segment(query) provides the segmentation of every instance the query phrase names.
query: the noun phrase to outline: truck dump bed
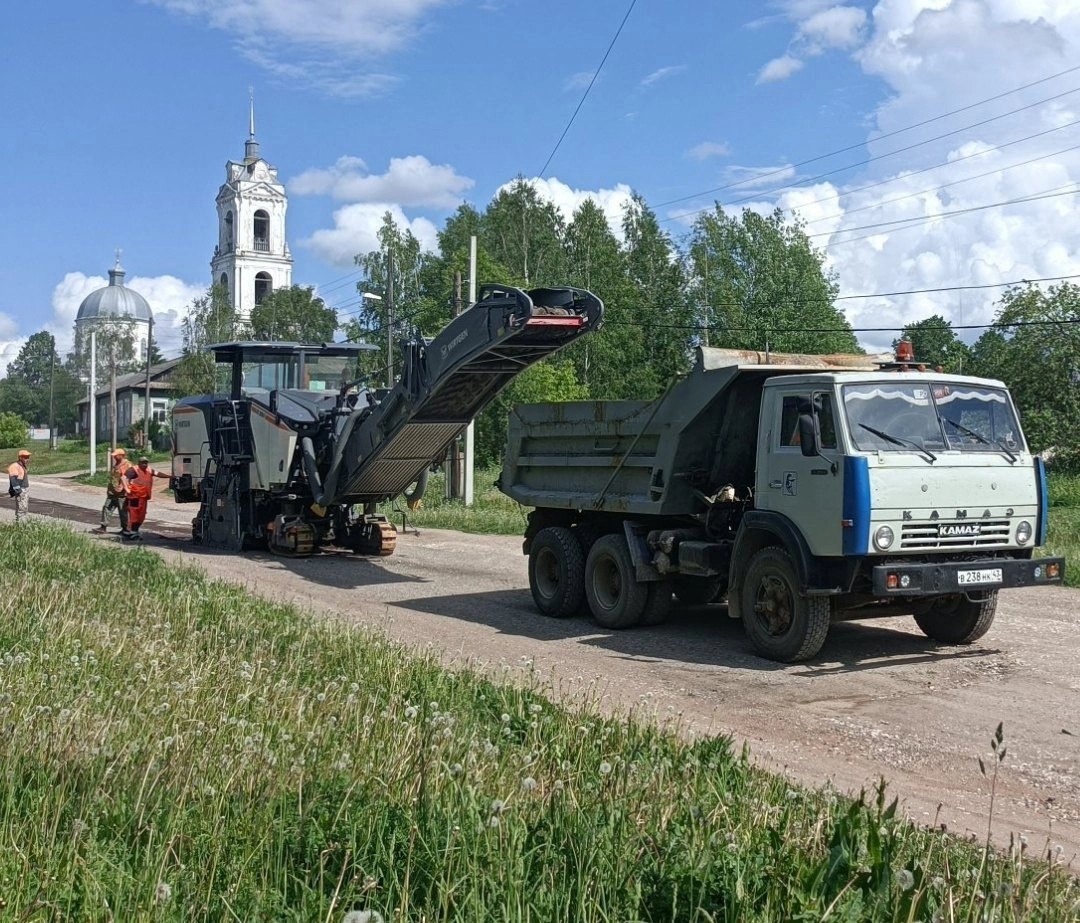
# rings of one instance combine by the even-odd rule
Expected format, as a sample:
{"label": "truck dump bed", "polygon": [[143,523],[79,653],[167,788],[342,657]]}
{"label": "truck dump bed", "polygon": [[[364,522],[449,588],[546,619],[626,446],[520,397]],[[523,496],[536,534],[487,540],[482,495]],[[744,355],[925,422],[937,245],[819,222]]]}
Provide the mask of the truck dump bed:
{"label": "truck dump bed", "polygon": [[711,495],[729,483],[743,496],[753,484],[760,392],[764,380],[776,375],[872,366],[873,357],[795,356],[700,348],[693,369],[654,401],[603,401],[518,405],[511,414],[507,450],[498,487],[523,505],[561,509],[610,511],[638,515],[687,516],[703,509],[699,494]]}

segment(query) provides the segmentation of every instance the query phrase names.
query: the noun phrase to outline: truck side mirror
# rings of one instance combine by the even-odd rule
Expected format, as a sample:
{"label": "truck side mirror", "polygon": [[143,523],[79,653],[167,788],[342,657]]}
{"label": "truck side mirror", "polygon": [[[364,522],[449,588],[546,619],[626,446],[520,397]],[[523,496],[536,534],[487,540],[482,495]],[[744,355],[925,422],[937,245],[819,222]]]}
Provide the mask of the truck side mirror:
{"label": "truck side mirror", "polygon": [[809,413],[799,414],[798,423],[801,454],[805,457],[815,457],[820,455],[820,439],[816,416]]}

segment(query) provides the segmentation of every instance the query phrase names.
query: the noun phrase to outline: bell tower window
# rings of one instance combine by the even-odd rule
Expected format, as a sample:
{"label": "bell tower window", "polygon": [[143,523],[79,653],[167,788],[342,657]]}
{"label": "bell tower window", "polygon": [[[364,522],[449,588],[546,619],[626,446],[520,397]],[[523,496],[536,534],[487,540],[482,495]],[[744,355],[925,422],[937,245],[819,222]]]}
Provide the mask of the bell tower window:
{"label": "bell tower window", "polygon": [[220,277],[219,282],[222,289],[227,293],[229,292],[229,282],[227,273],[223,272]]}
{"label": "bell tower window", "polygon": [[254,299],[256,304],[261,304],[272,291],[273,287],[272,279],[269,273],[265,272],[260,272],[256,274],[255,280]]}
{"label": "bell tower window", "polygon": [[268,213],[264,209],[260,209],[255,212],[253,220],[254,242],[255,251],[270,252],[270,221]]}
{"label": "bell tower window", "polygon": [[233,234],[233,215],[231,210],[226,213],[224,221],[223,236],[223,250],[230,253],[233,249],[234,232]]}

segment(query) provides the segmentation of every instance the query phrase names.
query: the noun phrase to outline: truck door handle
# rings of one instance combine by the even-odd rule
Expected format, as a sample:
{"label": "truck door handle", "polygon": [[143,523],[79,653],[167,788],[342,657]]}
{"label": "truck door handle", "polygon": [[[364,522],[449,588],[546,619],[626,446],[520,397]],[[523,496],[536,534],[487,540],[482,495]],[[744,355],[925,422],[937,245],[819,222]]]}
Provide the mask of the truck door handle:
{"label": "truck door handle", "polygon": [[782,489],[782,481],[778,479],[769,482],[769,488],[774,489]]}

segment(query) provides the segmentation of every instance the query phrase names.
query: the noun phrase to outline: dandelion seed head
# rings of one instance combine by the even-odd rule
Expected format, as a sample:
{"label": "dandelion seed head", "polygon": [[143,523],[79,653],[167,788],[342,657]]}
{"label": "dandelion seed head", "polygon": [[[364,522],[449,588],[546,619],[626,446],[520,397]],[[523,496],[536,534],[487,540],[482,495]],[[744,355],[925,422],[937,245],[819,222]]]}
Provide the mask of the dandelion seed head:
{"label": "dandelion seed head", "polygon": [[529,712],[532,714],[538,714],[542,712],[542,707],[539,703],[534,703],[529,706]]}
{"label": "dandelion seed head", "polygon": [[414,706],[410,706],[406,707],[404,714],[407,719],[412,719],[416,717],[418,713],[418,709]]}
{"label": "dandelion seed head", "polygon": [[502,713],[500,721],[504,724],[509,723],[511,719],[509,713]]}
{"label": "dandelion seed head", "polygon": [[531,777],[526,777],[522,779],[522,789],[527,792],[535,791],[538,786],[537,781]]}
{"label": "dandelion seed head", "polygon": [[169,901],[172,895],[172,888],[167,882],[159,882],[156,887],[155,892],[155,902],[159,904],[163,904]]}
{"label": "dandelion seed head", "polygon": [[501,812],[505,807],[505,801],[498,799],[492,801],[491,807],[491,811],[493,814],[497,814]]}
{"label": "dandelion seed head", "polygon": [[610,774],[612,771],[612,764],[606,761],[602,761],[599,766],[599,770],[600,774],[605,776]]}
{"label": "dandelion seed head", "polygon": [[489,826],[493,828],[500,826],[500,820],[498,815],[493,814],[489,820]]}
{"label": "dandelion seed head", "polygon": [[914,886],[915,881],[913,873],[907,869],[901,869],[896,874],[896,881],[901,890],[905,892],[911,890]]}
{"label": "dandelion seed head", "polygon": [[378,911],[370,910],[362,911],[349,911],[343,918],[342,923],[384,923],[384,918]]}

